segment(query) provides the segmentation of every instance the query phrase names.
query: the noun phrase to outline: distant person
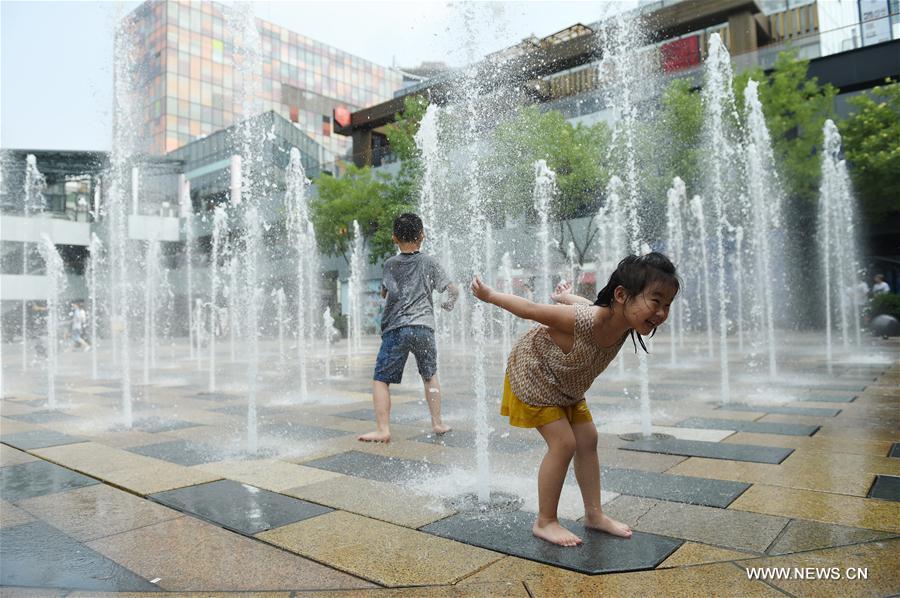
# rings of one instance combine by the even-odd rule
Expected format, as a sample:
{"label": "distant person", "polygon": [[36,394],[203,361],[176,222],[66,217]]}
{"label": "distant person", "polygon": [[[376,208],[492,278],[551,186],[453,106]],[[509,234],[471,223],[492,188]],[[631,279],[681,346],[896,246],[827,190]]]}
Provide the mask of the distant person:
{"label": "distant person", "polygon": [[81,348],[85,351],[91,351],[91,345],[83,338],[83,330],[86,323],[87,317],[86,313],[81,304],[77,302],[72,302],[71,329],[71,339],[75,346]]}
{"label": "distant person", "polygon": [[876,274],[874,277],[874,282],[872,288],[872,296],[875,297],[882,294],[890,293],[891,291],[889,284],[885,280],[884,274]]}
{"label": "distant person", "polygon": [[532,527],[533,535],[551,543],[563,546],[578,546],[583,540],[559,523],[557,510],[562,489],[572,459],[585,508],[583,526],[625,538],[633,536],[630,527],[605,515],[600,502],[600,469],[597,451],[598,433],[585,399],[585,393],[616,356],[628,336],[637,334],[643,348],[642,335],[651,335],[667,319],[670,306],[680,286],[674,265],[661,253],[650,253],[640,257],[631,254],[620,262],[595,302],[569,294],[567,285],[558,286],[552,298],[563,305],[537,303],[515,295],[495,291],[476,277],[471,288],[479,300],[496,305],[519,317],[541,324],[520,337],[509,354],[500,413],[515,427],[536,428],[548,445],[538,473],[538,516]]}
{"label": "distant person", "polygon": [[389,385],[401,382],[404,368],[410,351],[415,357],[419,373],[423,380],[426,400],[431,414],[432,430],[437,434],[444,434],[451,429],[443,424],[440,411],[441,397],[437,373],[434,309],[432,291],[448,292],[448,298],[440,306],[447,311],[452,310],[459,295],[458,289],[435,259],[419,251],[425,238],[423,221],[415,214],[404,213],[395,220],[392,239],[401,252],[384,263],[381,296],[386,299],[381,321],[382,342],[376,361],[373,384],[373,400],[377,430],[357,437],[360,441],[389,442],[391,438],[389,419],[391,403]]}

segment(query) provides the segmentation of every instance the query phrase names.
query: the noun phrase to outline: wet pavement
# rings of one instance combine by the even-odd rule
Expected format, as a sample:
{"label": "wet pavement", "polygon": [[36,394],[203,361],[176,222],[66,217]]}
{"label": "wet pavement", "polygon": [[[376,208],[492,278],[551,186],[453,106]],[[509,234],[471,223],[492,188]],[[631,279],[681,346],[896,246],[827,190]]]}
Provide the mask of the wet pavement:
{"label": "wet pavement", "polygon": [[[477,491],[472,358],[461,345],[442,346],[439,356],[444,418],[454,431],[444,436],[433,435],[412,359],[401,384],[393,386],[392,442],[388,445],[359,443],[356,436],[373,428],[369,386],[378,338],[367,338],[362,352],[348,359],[341,343],[334,348],[331,379],[311,379],[306,401],[299,400],[296,365],[276,353],[278,344],[264,341],[258,404],[257,449],[248,444],[247,362],[229,363],[227,340],[222,343],[215,391],[207,387],[206,355],[198,366],[183,342],[167,343],[147,385],[133,387],[133,425],[122,421],[118,372],[110,353],[100,346],[100,380],[91,379],[90,354],[62,352],[55,409],[48,405],[43,364],[35,362],[23,373],[19,346],[3,346],[3,396],[0,402],[0,583],[2,596],[191,593],[341,596],[785,595],[886,596],[900,594],[900,342],[872,340],[858,351],[838,356],[830,369],[823,359],[820,338],[798,335],[786,346],[778,377],[771,380],[736,358],[732,364],[732,396],[727,405],[718,400],[718,374],[700,339],[689,339],[675,366],[670,364],[667,339],[655,341],[649,361],[654,438],[640,438],[636,358],[625,354],[623,372],[614,364],[594,385],[587,398],[600,434],[604,510],[637,530],[630,541],[583,529],[580,494],[571,471],[560,500],[560,517],[586,540],[580,548],[559,548],[535,539],[529,531],[537,507],[536,474],[544,446],[537,432],[512,428],[497,413],[504,369],[498,346],[489,343],[487,363],[491,488],[517,498],[511,508],[488,514],[459,509],[464,495]],[[781,579],[752,579],[748,567],[799,568]],[[800,579],[836,567],[839,579]],[[309,372],[323,372],[324,355],[313,353]],[[142,380],[143,370],[134,368],[131,380]]]}

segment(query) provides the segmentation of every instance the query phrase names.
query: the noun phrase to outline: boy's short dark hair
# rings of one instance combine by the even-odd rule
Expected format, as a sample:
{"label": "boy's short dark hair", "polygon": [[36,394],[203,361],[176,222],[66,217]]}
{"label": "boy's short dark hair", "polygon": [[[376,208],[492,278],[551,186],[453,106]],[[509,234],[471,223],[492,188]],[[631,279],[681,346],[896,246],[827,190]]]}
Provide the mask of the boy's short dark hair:
{"label": "boy's short dark hair", "polygon": [[393,229],[393,233],[399,242],[409,243],[418,241],[424,229],[423,223],[420,217],[412,213],[404,213],[397,217],[394,222]]}

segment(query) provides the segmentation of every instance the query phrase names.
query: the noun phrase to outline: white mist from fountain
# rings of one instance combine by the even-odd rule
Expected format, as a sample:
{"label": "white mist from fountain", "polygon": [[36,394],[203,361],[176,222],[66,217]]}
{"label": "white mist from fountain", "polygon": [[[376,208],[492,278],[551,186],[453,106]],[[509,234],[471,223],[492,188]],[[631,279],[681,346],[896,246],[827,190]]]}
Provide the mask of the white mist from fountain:
{"label": "white mist from fountain", "polygon": [[353,240],[351,246],[350,270],[348,278],[348,319],[347,323],[348,345],[348,374],[351,364],[352,355],[361,350],[361,292],[362,276],[364,268],[364,239],[357,221],[353,220],[352,224],[353,232]]}
{"label": "white mist from fountain", "polygon": [[[747,184],[750,206],[750,240],[754,253],[755,280],[775,281],[773,254],[774,233],[781,227],[781,208],[783,196],[778,180],[772,144],[758,95],[758,83],[750,79],[744,92],[747,140],[744,145],[746,154]],[[769,376],[773,378],[777,375],[775,321],[773,289],[776,284],[760,284],[754,302],[755,318],[760,324],[768,359]]]}
{"label": "white mist from fountain", "polygon": [[579,267],[578,257],[574,241],[569,241],[566,253],[567,270],[564,279],[572,282],[573,286],[577,284],[578,267]]}
{"label": "white mist from fountain", "polygon": [[285,312],[286,296],[283,288],[280,287],[272,292],[276,306],[276,313],[278,336],[279,362],[283,364],[286,360],[284,346]]}
{"label": "white mist from fountain", "polygon": [[103,258],[103,245],[96,233],[91,233],[91,239],[89,247],[89,257],[86,268],[86,272],[90,309],[90,341],[92,345],[91,368],[93,381],[98,379],[98,354],[100,346],[97,330],[97,323],[100,314],[99,293],[98,270],[105,270],[105,264]]}
{"label": "white mist from fountain", "polygon": [[[43,212],[45,205],[43,193],[46,186],[45,178],[38,169],[35,155],[27,154],[26,161],[24,192],[25,198],[23,206],[25,218],[29,218],[31,214]],[[27,301],[23,299],[21,307],[22,360],[22,370],[27,372],[29,359],[28,352],[28,314]],[[28,275],[29,244],[23,241],[22,248],[22,275]]]}
{"label": "white mist from fountain", "polygon": [[[505,309],[501,310],[501,336],[502,358],[505,362],[511,350],[511,335],[512,315]],[[512,265],[509,252],[504,252],[501,261],[501,267],[500,271],[502,284],[501,291],[505,293],[513,294],[513,284]]]}
{"label": "white mist from fountain", "polygon": [[696,233],[694,240],[694,246],[699,249],[702,278],[702,291],[706,324],[708,357],[712,358],[714,354],[714,342],[712,320],[711,285],[710,278],[708,252],[708,241],[705,215],[702,198],[698,195],[694,195],[690,202],[690,210],[694,220]]}
{"label": "white mist from fountain", "polygon": [[335,332],[334,325],[335,319],[332,317],[330,306],[324,310],[322,315],[323,325],[324,355],[324,375],[325,379],[329,378],[331,374],[331,349],[332,339]]}
{"label": "white mist from fountain", "polygon": [[160,272],[159,251],[159,241],[154,238],[146,242],[144,266],[145,271],[144,292],[144,327],[143,350],[143,383],[148,386],[150,382],[150,372],[153,348],[155,341],[154,313],[156,308],[156,303]]}
{"label": "white mist from fountain", "polygon": [[856,230],[856,206],[846,164],[840,157],[841,149],[841,136],[834,122],[830,119],[825,122],[823,130],[824,142],[818,212],[818,228],[819,248],[824,278],[826,329],[826,356],[830,372],[833,359],[833,342],[832,335],[834,312],[836,311],[844,350],[849,347],[851,319],[858,326],[860,314],[855,310],[856,305],[850,295],[858,283],[859,247]]}
{"label": "white mist from fountain", "polygon": [[318,268],[315,256],[316,249],[315,236],[309,216],[309,207],[307,194],[309,183],[304,171],[299,150],[291,148],[289,168],[286,177],[285,205],[287,210],[287,225],[288,236],[295,249],[296,261],[297,310],[296,314],[298,375],[297,385],[300,402],[306,402],[308,396],[307,353],[310,347],[314,320],[312,315],[319,316],[313,310],[317,291],[313,285]]}
{"label": "white mist from fountain", "polygon": [[46,234],[42,234],[40,243],[38,247],[45,264],[47,284],[46,306],[47,312],[47,340],[46,363],[48,408],[55,409],[57,405],[55,387],[55,381],[58,369],[58,342],[60,302],[61,295],[66,287],[63,261],[53,242]]}
{"label": "white mist from fountain", "polygon": [[[614,272],[620,260],[626,255],[625,230],[625,216],[621,199],[623,186],[622,180],[617,175],[612,175],[607,185],[605,202],[598,211],[596,220],[598,229],[598,245],[599,243],[597,278],[598,286]],[[625,355],[620,352],[616,358],[618,373],[620,377],[625,375]]]}
{"label": "white mist from fountain", "polygon": [[734,139],[733,126],[729,121],[735,114],[732,68],[729,54],[717,32],[710,36],[709,49],[704,71],[704,83],[701,94],[705,117],[704,123],[708,163],[706,192],[713,206],[714,216],[713,226],[716,242],[715,262],[717,271],[717,289],[719,337],[719,363],[721,382],[720,397],[721,403],[728,403],[730,398],[728,331],[728,303],[730,295],[727,291],[725,235],[731,228],[728,218],[730,205],[729,199],[734,191],[728,187],[733,175],[732,153],[736,143]]}
{"label": "white mist from fountain", "polygon": [[219,315],[218,299],[219,279],[219,262],[221,258],[223,235],[227,233],[227,213],[224,207],[220,205],[215,208],[213,216],[213,226],[211,243],[210,264],[209,328],[210,332],[208,344],[209,348],[209,367],[208,393],[216,392],[216,340],[217,323]]}
{"label": "white mist from fountain", "polygon": [[258,314],[260,301],[259,260],[262,242],[262,229],[259,212],[255,206],[250,206],[245,213],[245,255],[244,266],[245,284],[244,289],[248,297],[247,308],[245,313],[247,330],[246,342],[248,346],[249,360],[247,373],[248,383],[247,449],[252,455],[258,451],[257,426],[257,397],[259,388],[259,318]]}
{"label": "white mist from fountain", "polygon": [[[667,234],[667,253],[671,261],[678,267],[682,267],[685,263],[684,215],[683,214],[686,202],[686,187],[682,179],[675,177],[670,188],[667,193],[667,210],[666,214]],[[677,366],[677,352],[684,342],[684,312],[681,308],[684,301],[677,301],[673,307],[670,319],[669,331],[670,349],[670,365]]]}
{"label": "white mist from fountain", "polygon": [[743,288],[743,277],[744,279],[743,264],[744,230],[742,226],[734,226],[734,232],[735,253],[734,256],[734,271],[737,303],[736,308],[736,317],[738,344],[738,350],[742,355],[744,351],[744,329]]}
{"label": "white mist from fountain", "polygon": [[179,210],[183,225],[183,231],[185,239],[184,250],[184,260],[186,272],[186,298],[189,358],[194,359],[196,350],[195,346],[193,318],[193,248],[194,238],[192,201],[190,195],[190,183],[183,175],[179,175]]}
{"label": "white mist from fountain", "polygon": [[539,160],[534,163],[534,172],[533,203],[538,219],[536,256],[540,265],[539,280],[539,285],[535,292],[534,301],[539,302],[548,302],[551,293],[550,280],[550,256],[549,217],[551,202],[557,193],[556,180],[556,174],[547,165],[546,160]]}

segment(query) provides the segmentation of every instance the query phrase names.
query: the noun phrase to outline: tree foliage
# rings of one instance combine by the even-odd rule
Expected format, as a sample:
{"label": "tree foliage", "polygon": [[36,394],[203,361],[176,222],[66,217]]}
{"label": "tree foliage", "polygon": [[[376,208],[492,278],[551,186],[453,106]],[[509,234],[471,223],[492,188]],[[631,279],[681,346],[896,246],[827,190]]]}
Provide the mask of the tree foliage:
{"label": "tree foliage", "polygon": [[873,88],[870,93],[861,95],[849,101],[856,111],[841,124],[844,154],[849,163],[852,180],[864,211],[869,218],[878,218],[892,212],[900,212],[900,146],[900,83],[890,82],[886,85]]}

